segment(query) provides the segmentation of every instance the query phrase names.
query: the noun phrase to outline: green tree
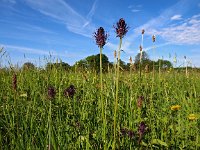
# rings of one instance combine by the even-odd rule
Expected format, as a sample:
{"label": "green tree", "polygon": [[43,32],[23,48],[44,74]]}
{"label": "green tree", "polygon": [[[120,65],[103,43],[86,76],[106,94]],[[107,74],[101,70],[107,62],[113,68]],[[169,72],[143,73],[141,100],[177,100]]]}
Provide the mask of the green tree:
{"label": "green tree", "polygon": [[31,69],[35,69],[35,65],[34,64],[30,62],[27,62],[23,64],[22,68],[23,70],[26,69],[24,70]]}
{"label": "green tree", "polygon": [[[143,50],[142,55],[141,62],[144,63],[150,61],[148,54],[144,51]],[[138,53],[135,57],[135,64],[139,64],[140,60],[140,53]]]}
{"label": "green tree", "polygon": [[69,64],[64,62],[59,62],[61,63],[47,63],[46,66],[46,70],[50,70],[54,68],[60,70],[69,70],[71,67]]}
{"label": "green tree", "polygon": [[157,62],[159,63],[159,61],[161,66],[159,67],[164,68],[171,68],[172,67],[172,63],[171,62],[167,60],[163,60],[159,59]]}
{"label": "green tree", "polygon": [[[141,68],[144,69],[146,65],[147,66],[148,64],[149,68],[152,68],[153,64],[153,61],[150,60],[148,55],[144,50],[142,53],[141,64]],[[139,69],[140,57],[140,53],[138,53],[135,57],[135,63],[134,63],[137,69]]]}
{"label": "green tree", "polygon": [[[86,58],[79,61],[75,63],[74,67],[77,67],[79,69],[88,69],[95,72],[99,72],[100,68],[100,54],[96,54],[98,55],[93,55],[86,57]],[[108,65],[110,65],[110,63],[107,56],[104,54],[102,54],[102,66],[103,72],[107,72],[108,68]]]}

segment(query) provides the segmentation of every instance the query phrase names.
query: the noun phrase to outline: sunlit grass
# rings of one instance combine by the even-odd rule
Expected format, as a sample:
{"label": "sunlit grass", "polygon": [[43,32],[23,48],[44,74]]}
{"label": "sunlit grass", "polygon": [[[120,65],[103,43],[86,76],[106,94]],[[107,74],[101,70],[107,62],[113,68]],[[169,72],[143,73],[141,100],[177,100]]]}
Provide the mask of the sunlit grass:
{"label": "sunlit grass", "polygon": [[[28,70],[15,72],[17,76],[17,90],[15,91],[12,86],[13,72],[0,72],[0,88],[0,109],[0,149],[45,149],[50,146],[56,149],[103,149],[105,143],[102,138],[103,126],[101,119],[101,108],[98,104],[101,88],[99,85],[99,78],[94,78],[96,75],[90,72],[85,73],[86,78],[80,73],[57,71],[54,67],[52,71]],[[157,148],[162,149],[170,148],[175,149],[183,148],[188,149],[198,149],[200,145],[199,134],[199,129],[200,123],[198,117],[200,112],[199,108],[200,104],[200,86],[199,73],[194,72],[190,74],[190,78],[187,78],[184,73],[177,74],[175,79],[172,73],[163,72],[158,79],[159,74],[155,72],[155,79],[153,83],[151,73],[144,73],[141,82],[138,74],[134,72],[131,75],[127,72],[120,72],[119,77],[118,112],[116,115],[117,120],[116,125],[116,149],[131,149],[142,147],[145,149]],[[113,122],[115,99],[114,73],[103,74],[103,93],[105,101],[106,123],[106,144],[108,148],[112,148],[113,136]],[[64,90],[72,84],[76,87],[76,92],[73,98],[67,97],[63,94]],[[56,94],[54,99],[48,100],[48,85],[52,85],[56,90]],[[147,126],[140,142],[139,126],[142,121]],[[141,107],[138,107],[137,102],[139,95],[144,97]],[[123,135],[121,129],[126,129],[127,133]],[[51,137],[49,142],[49,134]]]}

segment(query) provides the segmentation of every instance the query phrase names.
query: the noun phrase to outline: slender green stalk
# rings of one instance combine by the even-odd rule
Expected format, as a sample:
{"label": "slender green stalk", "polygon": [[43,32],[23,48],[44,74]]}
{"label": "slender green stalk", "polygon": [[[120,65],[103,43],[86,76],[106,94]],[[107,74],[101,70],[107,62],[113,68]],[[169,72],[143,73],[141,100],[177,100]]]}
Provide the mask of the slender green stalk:
{"label": "slender green stalk", "polygon": [[122,38],[120,38],[120,42],[118,52],[117,68],[116,85],[116,93],[115,102],[114,117],[114,142],[113,149],[115,149],[116,137],[116,121],[117,115],[118,101],[118,96],[119,82],[119,75],[120,61],[120,54],[122,42]]}
{"label": "slender green stalk", "polygon": [[144,33],[142,33],[142,39],[140,49],[140,61],[139,65],[140,77],[140,85],[141,83],[141,64],[142,60],[143,46],[143,41]]}
{"label": "slender green stalk", "polygon": [[103,142],[107,141],[106,140],[106,123],[104,113],[104,106],[103,91],[103,85],[102,70],[102,47],[100,47],[100,84],[101,88],[100,97],[101,101],[102,113],[103,127]]}
{"label": "slender green stalk", "polygon": [[141,62],[139,62],[139,76],[140,88],[141,86]]}
{"label": "slender green stalk", "polygon": [[185,69],[186,67],[185,71],[186,77],[188,77],[188,73],[187,66],[187,61],[185,56]]}
{"label": "slender green stalk", "polygon": [[116,54],[117,56],[116,52],[117,53],[115,49],[114,56],[115,60],[113,61],[115,61],[114,63],[114,67],[115,75],[114,73],[115,77],[114,75],[115,78],[114,83],[116,81],[117,71],[117,58]]}
{"label": "slender green stalk", "polygon": [[49,145],[48,143],[49,150],[51,149],[51,100],[50,102],[49,111],[48,120],[49,128],[48,132],[49,138]]}
{"label": "slender green stalk", "polygon": [[161,60],[159,60],[159,79],[160,79],[161,67]]}
{"label": "slender green stalk", "polygon": [[155,74],[155,59],[156,61],[155,56],[155,44],[153,42],[153,54],[154,58],[153,63],[153,80],[154,82]]}

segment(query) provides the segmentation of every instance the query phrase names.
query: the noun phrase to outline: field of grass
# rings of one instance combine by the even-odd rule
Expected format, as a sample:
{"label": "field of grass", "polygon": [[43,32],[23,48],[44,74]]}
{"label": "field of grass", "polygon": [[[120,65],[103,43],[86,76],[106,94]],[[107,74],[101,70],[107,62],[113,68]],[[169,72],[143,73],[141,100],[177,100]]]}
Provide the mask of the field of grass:
{"label": "field of grass", "polygon": [[[89,72],[59,71],[54,68],[48,71],[35,69],[31,70],[11,71],[0,71],[0,149],[4,150],[7,149],[61,149],[112,149],[115,143],[115,149],[200,149],[200,122],[199,118],[200,112],[200,73],[190,71],[189,77],[186,77],[184,73],[179,73],[175,70],[170,72],[161,72],[160,76],[156,71],[153,79],[153,72],[147,73],[142,72],[141,79],[138,72],[131,73],[120,71],[119,78],[119,84],[118,101],[116,115],[116,142],[113,142],[114,136],[114,123],[116,83],[114,70],[103,74],[102,89],[102,99],[101,95],[100,75]],[[70,93],[66,94],[67,89],[72,84],[75,88],[75,94],[70,95]],[[49,87],[56,90],[50,93]]]}

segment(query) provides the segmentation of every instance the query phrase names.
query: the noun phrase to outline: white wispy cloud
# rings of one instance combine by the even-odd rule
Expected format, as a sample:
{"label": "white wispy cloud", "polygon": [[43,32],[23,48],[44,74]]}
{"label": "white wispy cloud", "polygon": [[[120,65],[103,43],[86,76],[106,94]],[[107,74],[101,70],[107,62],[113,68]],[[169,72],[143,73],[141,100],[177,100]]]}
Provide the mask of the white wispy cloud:
{"label": "white wispy cloud", "polygon": [[39,26],[31,24],[24,23],[20,22],[15,22],[7,20],[0,19],[0,23],[11,25],[12,27],[22,30],[30,31],[39,32],[51,34],[56,34],[56,32],[54,32],[46,28]]}
{"label": "white wispy cloud", "polygon": [[60,53],[57,52],[59,51],[53,50],[47,50],[37,49],[21,46],[12,45],[4,44],[0,44],[1,47],[5,47],[3,48],[9,53],[11,51],[15,51],[20,52],[26,54],[32,54],[49,56],[49,55],[57,57],[73,57],[73,54],[69,54],[66,50],[64,50]]}
{"label": "white wispy cloud", "polygon": [[[133,43],[135,43],[135,39],[142,35],[141,34],[142,29],[145,29],[145,36],[149,36],[150,38],[154,34],[162,38],[166,42],[162,44],[157,44],[157,48],[159,47],[163,47],[172,44],[199,44],[200,42],[200,30],[199,19],[200,15],[197,14],[190,18],[183,21],[182,19],[181,22],[183,23],[176,24],[173,26],[171,26],[172,21],[171,19],[174,15],[175,14],[182,14],[186,13],[191,10],[189,9],[192,7],[196,6],[196,4],[186,0],[181,0],[176,3],[162,12],[159,16],[152,19],[148,21],[144,24],[140,26],[139,26],[132,31],[129,31],[128,36],[126,36],[126,42],[131,43],[127,45],[125,51],[129,54],[133,54]],[[116,49],[119,45],[110,42],[107,46],[112,49]],[[151,49],[151,47],[147,47],[143,49],[147,51]],[[131,5],[127,8],[132,9],[133,5]],[[138,46],[138,51],[139,49],[139,44]]]}
{"label": "white wispy cloud", "polygon": [[170,18],[172,20],[181,20],[182,19],[182,15],[175,15]]}
{"label": "white wispy cloud", "polygon": [[[146,51],[153,50],[151,49],[163,47],[168,45],[173,44],[171,42],[167,42],[165,43],[155,45],[155,47],[152,46],[144,48],[143,50]],[[138,51],[139,53],[139,48]]]}
{"label": "white wispy cloud", "polygon": [[135,12],[140,12],[142,10],[137,9],[133,9],[130,11]]}
{"label": "white wispy cloud", "polygon": [[5,48],[3,49],[10,51],[8,50],[12,51],[16,51],[24,53],[34,54],[43,55],[50,55],[48,54],[52,53],[52,51],[48,51],[50,52],[44,50],[38,49],[29,48],[21,46],[11,45],[4,44],[0,44],[2,48],[3,47]]}
{"label": "white wispy cloud", "polygon": [[136,12],[140,12],[142,7],[142,5],[129,5],[128,7],[131,11],[131,12],[135,13]]}
{"label": "white wispy cloud", "polygon": [[[48,49],[42,50],[44,49],[39,49],[27,47],[15,45],[12,45],[0,43],[0,47],[3,47],[6,52],[8,55],[12,53],[13,51],[16,52],[26,55],[31,54],[30,56],[32,56],[32,54],[34,54],[39,57],[48,57],[52,56],[54,58],[63,59],[61,60],[68,59],[75,59],[84,57],[88,56],[88,55],[81,52],[71,51],[65,50],[67,49],[60,50],[56,49],[52,50],[53,49]],[[21,58],[15,58],[18,60]],[[18,57],[17,55],[16,57]]]}
{"label": "white wispy cloud", "polygon": [[92,37],[91,36],[95,29],[95,26],[89,22],[91,22],[90,18],[91,19],[94,14],[96,7],[96,5],[97,1],[95,1],[90,11],[89,12],[87,17],[85,17],[81,15],[70,6],[66,1],[62,0],[42,0],[44,1],[38,0],[26,0],[25,2],[31,7],[39,12],[65,24],[67,29],[72,32],[78,34],[88,37]]}
{"label": "white wispy cloud", "polygon": [[183,14],[188,12],[189,10],[190,12],[190,8],[196,6],[196,5],[195,1],[197,1],[198,0],[191,1],[186,0],[183,0],[179,1],[170,7],[164,10],[159,16],[152,19],[148,21],[144,24],[140,26],[135,29],[133,34],[136,34],[141,33],[141,30],[144,29],[147,31],[144,33],[147,33],[153,29],[162,28],[165,26],[167,26],[172,22],[171,18],[175,15],[173,14]]}
{"label": "white wispy cloud", "polygon": [[27,24],[25,24],[21,26],[17,25],[16,24],[15,28],[23,30],[31,31],[36,32],[40,32],[50,34],[58,34],[55,32],[50,30],[39,26]]}
{"label": "white wispy cloud", "polygon": [[86,18],[88,19],[88,23],[87,21],[88,25],[90,23],[95,12],[97,7],[98,0],[95,0],[95,1],[92,6],[89,12],[90,13],[88,13]]}
{"label": "white wispy cloud", "polygon": [[182,23],[177,25],[166,27],[159,29],[153,29],[147,33],[150,34],[156,34],[160,36],[167,41],[172,43],[175,44],[200,44],[200,15],[196,15],[190,18],[185,19]]}

